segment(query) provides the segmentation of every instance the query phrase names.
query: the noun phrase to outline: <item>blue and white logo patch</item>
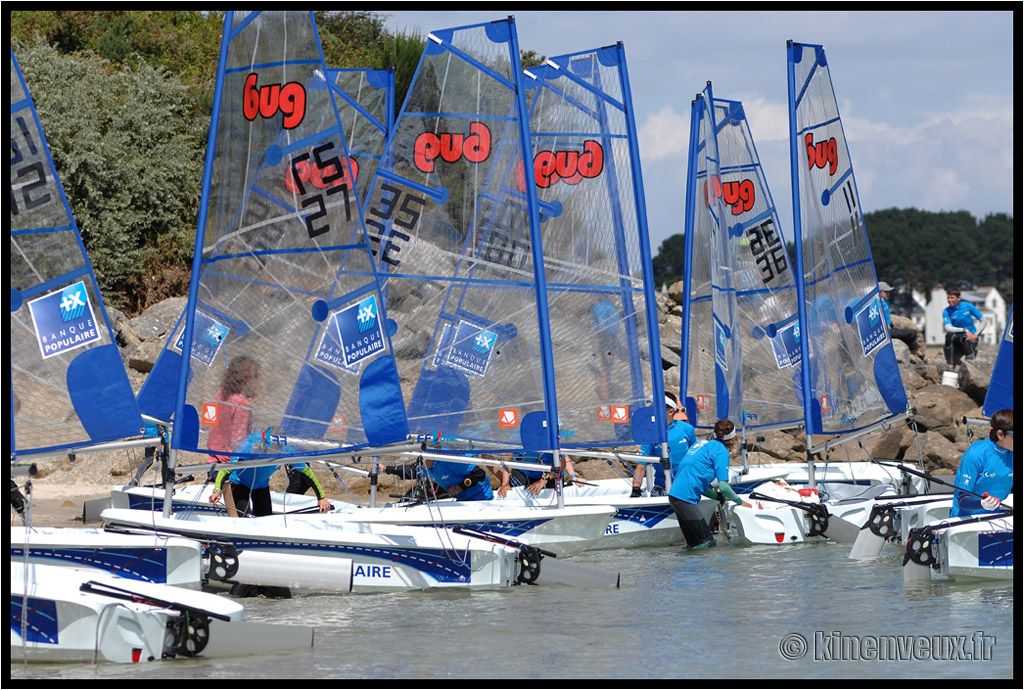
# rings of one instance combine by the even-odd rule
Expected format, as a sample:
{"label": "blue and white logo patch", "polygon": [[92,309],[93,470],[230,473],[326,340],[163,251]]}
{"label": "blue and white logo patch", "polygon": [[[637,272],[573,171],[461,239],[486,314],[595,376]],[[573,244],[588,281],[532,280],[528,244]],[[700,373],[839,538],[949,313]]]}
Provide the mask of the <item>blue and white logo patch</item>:
{"label": "blue and white logo patch", "polygon": [[[191,351],[192,358],[208,366],[213,362],[216,355],[230,330],[229,328],[202,312],[197,310],[195,314],[193,329],[193,341]],[[175,343],[175,349],[181,353],[184,343],[184,325]]]}
{"label": "blue and white logo patch", "polygon": [[[328,330],[341,346],[341,357],[334,366],[349,368],[379,352],[383,352],[386,348],[384,335],[376,296],[372,296],[331,315],[328,326]],[[327,357],[330,351],[323,348],[325,344],[331,346],[326,336],[321,342],[321,350]]]}
{"label": "blue and white logo patch", "polygon": [[45,359],[71,351],[102,339],[101,332],[96,324],[91,302],[83,281],[28,302],[42,357]]}
{"label": "blue and white logo patch", "polygon": [[456,330],[454,341],[447,353],[445,363],[452,367],[473,375],[485,376],[498,335],[488,330],[483,329],[461,320]]}
{"label": "blue and white logo patch", "polygon": [[887,341],[887,332],[881,316],[881,307],[877,296],[857,313],[856,319],[864,356],[868,355]]}
{"label": "blue and white logo patch", "polygon": [[779,368],[798,365],[802,361],[802,356],[800,348],[800,332],[799,323],[797,322],[778,332],[775,338],[771,340]]}
{"label": "blue and white logo patch", "polygon": [[724,370],[728,370],[727,345],[727,341],[724,328],[715,321],[714,326],[715,350],[715,362]]}

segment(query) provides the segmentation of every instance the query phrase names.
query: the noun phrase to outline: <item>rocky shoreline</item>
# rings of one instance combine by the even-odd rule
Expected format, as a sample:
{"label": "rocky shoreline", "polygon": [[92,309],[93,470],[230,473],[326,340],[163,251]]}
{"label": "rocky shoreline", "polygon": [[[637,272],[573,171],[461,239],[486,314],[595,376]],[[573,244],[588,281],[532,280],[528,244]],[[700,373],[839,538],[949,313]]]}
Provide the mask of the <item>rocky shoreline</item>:
{"label": "rocky shoreline", "polygon": [[[918,457],[923,458],[926,470],[935,474],[953,474],[962,454],[978,435],[970,436],[962,418],[979,416],[998,349],[982,346],[974,362],[965,362],[959,367],[957,387],[942,385],[942,373],[947,369],[941,352],[928,353],[920,335],[913,352],[899,339],[893,343],[910,404],[917,411],[913,419],[867,438],[862,445],[847,444],[850,448],[833,450],[830,462],[864,461],[870,458],[907,460],[916,465]],[[38,461],[39,473],[31,480],[35,524],[67,526],[81,521],[81,502],[108,495],[110,486],[128,483],[142,460],[142,452],[108,452]],[[108,310],[132,385],[138,391],[155,362],[184,307],[185,297],[165,299],[133,319],[114,309]],[[665,338],[665,334],[680,333],[682,309],[681,282],[658,295],[659,323],[662,335],[662,360],[667,387],[678,381],[680,357],[678,338]],[[806,462],[802,433],[777,433],[766,439],[748,438],[748,463]],[[368,479],[347,480],[343,487],[328,470],[318,469],[317,473],[328,495],[344,500],[365,502],[370,490]],[[576,460],[573,465],[584,479],[600,479],[624,476],[623,468],[603,459]],[[377,491],[381,502],[403,489],[392,476],[380,475]],[[278,472],[272,481],[272,489],[283,490],[286,484],[284,472]],[[896,327],[914,327],[910,320],[894,315],[893,322]],[[197,456],[181,460],[179,464],[199,464],[206,459]],[[143,477],[143,483],[155,483],[157,475],[152,470]]]}

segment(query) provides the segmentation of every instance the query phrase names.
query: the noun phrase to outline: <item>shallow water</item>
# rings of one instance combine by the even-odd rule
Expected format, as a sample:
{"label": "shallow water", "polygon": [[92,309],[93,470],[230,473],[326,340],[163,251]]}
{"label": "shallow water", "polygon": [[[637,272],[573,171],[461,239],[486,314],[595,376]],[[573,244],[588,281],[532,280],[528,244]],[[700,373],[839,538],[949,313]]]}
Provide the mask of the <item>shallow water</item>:
{"label": "shallow water", "polygon": [[902,549],[888,545],[879,559],[865,563],[848,559],[849,546],[826,543],[785,547],[723,545],[691,553],[675,547],[586,552],[568,561],[622,572],[622,589],[602,590],[563,587],[517,587],[497,591],[303,596],[288,600],[246,599],[246,620],[313,625],[316,629],[315,647],[301,652],[224,660],[178,659],[134,666],[69,664],[23,666],[13,649],[12,678],[84,678],[91,679],[200,678],[204,680],[248,678],[660,678],[664,677],[793,678],[1009,678],[1013,676],[1014,592],[1012,581],[976,581],[970,584],[937,579],[907,588],[901,578]]}

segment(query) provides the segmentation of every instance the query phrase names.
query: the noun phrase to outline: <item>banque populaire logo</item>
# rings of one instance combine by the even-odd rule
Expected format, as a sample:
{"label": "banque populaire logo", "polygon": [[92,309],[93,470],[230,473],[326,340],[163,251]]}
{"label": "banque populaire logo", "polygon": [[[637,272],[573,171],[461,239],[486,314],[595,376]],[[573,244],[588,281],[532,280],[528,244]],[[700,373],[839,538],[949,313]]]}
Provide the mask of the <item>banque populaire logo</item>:
{"label": "banque populaire logo", "polygon": [[53,292],[29,302],[29,306],[41,353],[44,359],[59,355],[101,340],[101,330],[97,327],[91,302],[83,281],[80,281],[65,288]]}

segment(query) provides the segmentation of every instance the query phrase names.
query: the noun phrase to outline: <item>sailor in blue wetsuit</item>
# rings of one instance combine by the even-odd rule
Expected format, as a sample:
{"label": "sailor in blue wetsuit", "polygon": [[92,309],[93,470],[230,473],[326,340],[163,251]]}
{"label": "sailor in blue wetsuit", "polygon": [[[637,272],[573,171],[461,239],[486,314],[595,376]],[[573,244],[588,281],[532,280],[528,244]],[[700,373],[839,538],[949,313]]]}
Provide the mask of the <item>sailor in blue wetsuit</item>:
{"label": "sailor in blue wetsuit", "polygon": [[[244,515],[256,517],[273,514],[269,484],[270,478],[279,467],[278,464],[260,467],[252,467],[240,469],[221,469],[216,475],[214,491],[209,498],[210,503],[218,503],[222,497],[222,486],[226,479],[231,491],[230,500],[226,500],[229,516],[237,518],[239,511]],[[320,484],[306,463],[293,463],[290,467],[302,472],[310,481],[317,495],[319,512],[328,512],[331,508],[330,501],[326,497]],[[263,433],[254,433],[248,435],[244,441],[234,450],[238,453],[259,453],[265,445]],[[283,447],[285,452],[292,452],[291,448],[286,442]],[[244,459],[236,456],[230,460],[234,462]]]}
{"label": "sailor in blue wetsuit", "polygon": [[[1013,433],[1013,409],[1003,409],[992,415],[990,437],[974,442],[963,456],[956,473],[954,497],[950,517],[996,512],[1003,501],[1012,493],[1014,452]],[[964,493],[960,489],[984,496],[980,498]]]}
{"label": "sailor in blue wetsuit", "polygon": [[483,468],[477,465],[451,461],[435,460],[424,458],[423,463],[428,477],[435,483],[459,501],[486,500],[493,500],[493,491],[489,480]]}
{"label": "sailor in blue wetsuit", "polygon": [[[695,430],[688,422],[686,411],[679,406],[676,396],[670,392],[665,392],[666,415],[668,423],[667,432],[670,465],[673,478],[678,471],[678,466],[690,447],[696,443]],[[653,496],[665,495],[666,480],[663,466],[659,462],[654,464],[654,486],[649,495]],[[639,497],[641,493],[641,486],[647,462],[640,462],[634,470],[631,498]],[[660,456],[660,448],[653,444],[643,444],[640,449],[641,455]]]}
{"label": "sailor in blue wetsuit", "polygon": [[739,498],[728,484],[730,455],[739,445],[733,423],[726,419],[716,421],[713,439],[699,442],[689,449],[679,465],[678,475],[674,476],[669,494],[669,502],[675,512],[682,532],[690,549],[714,546],[715,542],[708,525],[698,507],[702,495],[717,499],[719,493],[739,505],[749,507],[748,503]]}
{"label": "sailor in blue wetsuit", "polygon": [[943,324],[945,332],[944,352],[949,370],[959,365],[961,358],[974,359],[977,350],[978,336],[974,320],[980,321],[984,320],[983,314],[972,304],[961,301],[961,293],[959,289],[953,288],[947,291],[947,300],[949,305],[943,311]]}

